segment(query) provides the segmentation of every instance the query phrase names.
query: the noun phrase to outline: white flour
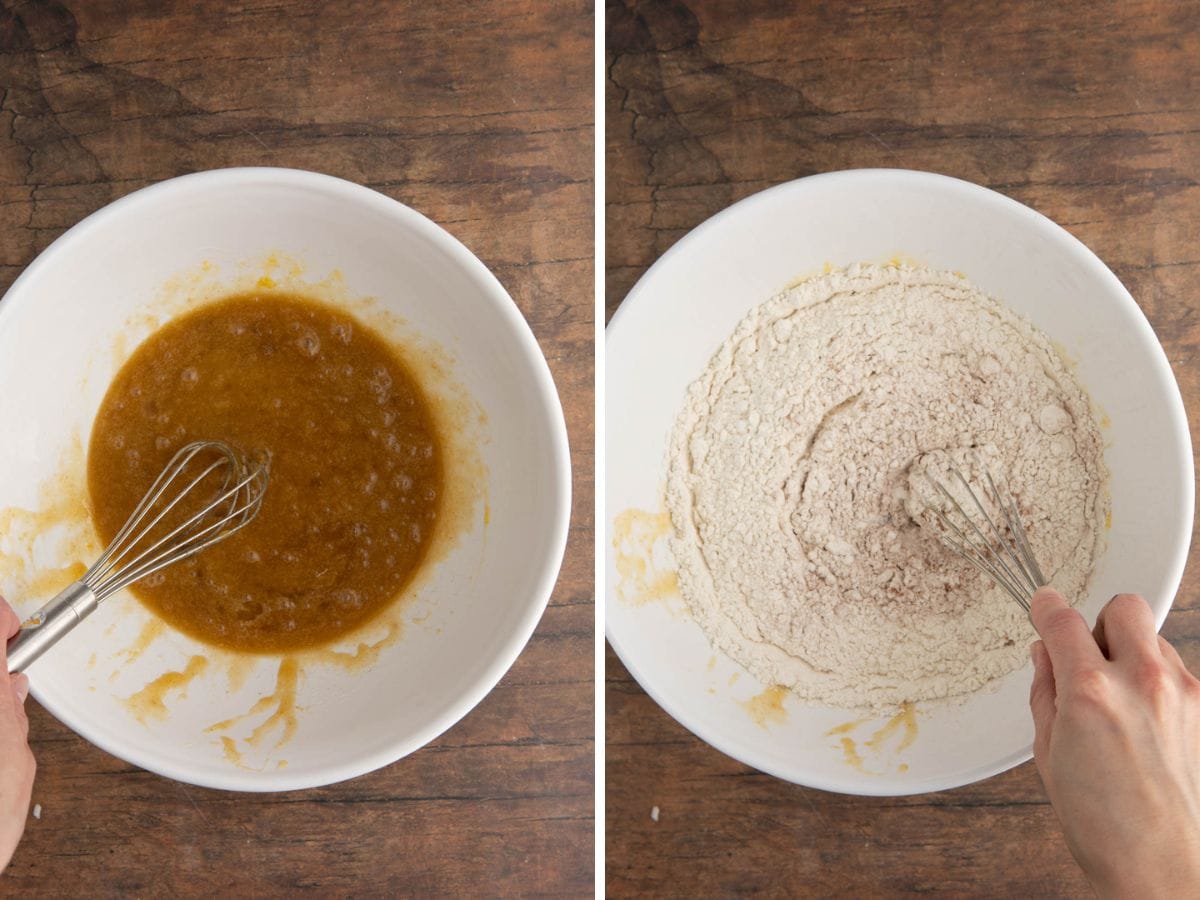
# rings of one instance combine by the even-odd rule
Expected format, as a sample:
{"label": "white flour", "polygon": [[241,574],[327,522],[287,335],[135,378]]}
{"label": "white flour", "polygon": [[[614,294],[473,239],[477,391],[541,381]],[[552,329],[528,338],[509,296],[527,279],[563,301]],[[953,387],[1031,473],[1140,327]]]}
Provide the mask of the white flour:
{"label": "white flour", "polygon": [[682,596],[711,640],[767,684],[782,684],[813,703],[873,710],[968,693],[1024,664],[1034,633],[1018,604],[940,544],[930,528],[919,526],[910,481],[924,466],[979,454],[1005,472],[1043,572],[1069,599],[1081,600],[1097,554],[1108,504],[1101,440],[1087,396],[1043,333],[956,275],[919,268],[864,265],[810,279],[749,312],[691,388],[676,423],[669,454],[667,498]]}

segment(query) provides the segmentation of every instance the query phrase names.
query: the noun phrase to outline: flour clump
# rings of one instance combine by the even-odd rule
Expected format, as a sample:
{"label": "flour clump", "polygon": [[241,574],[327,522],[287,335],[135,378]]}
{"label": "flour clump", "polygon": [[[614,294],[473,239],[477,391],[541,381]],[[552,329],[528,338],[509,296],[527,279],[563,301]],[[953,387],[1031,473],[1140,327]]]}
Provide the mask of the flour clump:
{"label": "flour clump", "polygon": [[760,305],[744,318],[689,389],[669,449],[667,494],[681,594],[709,639],[767,684],[783,684],[808,702],[872,710],[969,693],[1023,665],[1034,633],[1019,605],[944,546],[927,523],[915,484],[952,463],[965,470],[982,462],[1004,474],[1044,573],[1066,597],[1081,600],[1099,551],[1108,503],[1102,441],[1088,396],[1044,334],[958,275],[916,267],[862,265],[812,278]]}

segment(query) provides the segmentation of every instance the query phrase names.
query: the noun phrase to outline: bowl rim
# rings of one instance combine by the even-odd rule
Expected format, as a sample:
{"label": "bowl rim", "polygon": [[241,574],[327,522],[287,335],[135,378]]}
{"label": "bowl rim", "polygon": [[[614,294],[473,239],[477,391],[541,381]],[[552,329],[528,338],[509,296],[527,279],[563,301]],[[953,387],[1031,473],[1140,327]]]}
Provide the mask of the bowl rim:
{"label": "bowl rim", "polygon": [[[613,343],[626,329],[633,308],[653,301],[649,289],[656,272],[690,250],[690,246],[708,234],[781,196],[817,185],[871,182],[906,183],[956,191],[1019,216],[1084,264],[1090,273],[1104,282],[1127,308],[1140,339],[1148,345],[1155,376],[1167,387],[1162,400],[1168,406],[1181,467],[1184,515],[1167,566],[1167,583],[1173,584],[1172,597],[1178,592],[1189,553],[1195,509],[1194,459],[1188,420],[1179,386],[1163,347],[1140,306],[1112,270],[1083,242],[1044,214],[1000,192],[966,180],[934,172],[896,168],[860,168],[819,173],[783,182],[746,196],[705,219],[677,240],[642,274],[615,311],[605,330],[606,366]],[[908,787],[859,785],[852,791],[842,784],[817,776],[799,776],[765,759],[754,748],[712,731],[699,716],[661,691],[614,631],[606,615],[605,637],[626,669],[659,707],[694,735],[726,755],[757,770],[789,782],[826,791],[863,796],[903,796],[962,787],[990,778],[1032,759],[1032,745],[943,783],[925,779]],[[612,573],[605,559],[606,609],[619,602],[612,593]],[[1156,629],[1161,629],[1172,604],[1155,613]],[[612,511],[606,509],[604,528],[606,537],[611,529]]]}
{"label": "bowl rim", "polygon": [[470,687],[406,739],[394,742],[390,748],[357,756],[336,765],[322,764],[307,771],[246,772],[231,769],[228,775],[214,769],[198,774],[172,765],[169,760],[145,759],[132,741],[128,747],[89,732],[85,725],[62,719],[31,678],[30,692],[48,711],[82,737],[116,757],[167,778],[208,788],[258,793],[313,788],[341,782],[385,767],[421,748],[454,726],[492,691],[515,662],[533,634],[546,609],[561,570],[569,532],[572,496],[570,447],[561,403],[548,363],[527,320],[496,276],[458,239],[429,218],[401,202],[368,187],[324,173],[292,168],[249,166],[206,170],[166,179],[135,190],[92,212],[50,243],[22,271],[0,299],[0,329],[4,329],[33,294],[25,288],[90,235],[145,205],[171,195],[241,186],[281,186],[316,191],[391,218],[436,244],[478,285],[482,294],[508,323],[520,356],[536,384],[536,405],[549,430],[555,502],[547,530],[552,538],[516,627]]}

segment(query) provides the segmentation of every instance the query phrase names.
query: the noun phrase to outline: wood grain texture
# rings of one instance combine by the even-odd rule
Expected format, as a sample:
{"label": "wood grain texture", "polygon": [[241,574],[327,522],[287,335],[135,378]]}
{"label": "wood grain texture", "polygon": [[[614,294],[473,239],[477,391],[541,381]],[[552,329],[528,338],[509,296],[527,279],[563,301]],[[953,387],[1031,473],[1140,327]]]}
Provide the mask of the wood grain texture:
{"label": "wood grain texture", "polygon": [[[771,185],[817,172],[871,166],[928,169],[986,185],[1033,206],[1077,235],[1114,269],[1142,307],[1165,347],[1189,408],[1200,404],[1200,182],[1200,6],[1139,0],[1123,4],[1008,0],[989,5],[915,0],[810,4],[766,0],[732,4],[709,0],[612,1],[607,4],[606,160],[607,310],[610,315],[645,269],[687,231],[732,202]],[[845,797],[788,785],[734,762],[691,736],[642,692],[610,650],[606,676],[607,881],[613,897],[646,894],[693,896],[758,891],[777,896],[886,896],[1087,897],[1091,891],[1069,855],[1032,764],[960,790],[898,800]],[[1200,583],[1194,553],[1164,632],[1194,671],[1200,670]]]}
{"label": "wood grain texture", "polygon": [[109,896],[290,896],[302,891],[326,895],[589,894],[593,877],[593,322],[593,9],[586,1],[512,0],[456,4],[250,0],[246,2],[0,2],[0,291],[56,236],[93,210],[145,184],[196,170],[235,165],[279,165],[319,170],[364,184],[420,210],[458,237],[497,274],[528,319],[549,361],[565,407],[574,467],[573,515],[566,560],[549,609],[524,653],[495,691],[458,725],[425,749],[377,773],[324,789],[264,796],[233,794],[184,786],[138,770],[90,746],[31,703],[32,744],[40,765],[34,796],[42,817],[31,821],[0,891],[38,895]]}

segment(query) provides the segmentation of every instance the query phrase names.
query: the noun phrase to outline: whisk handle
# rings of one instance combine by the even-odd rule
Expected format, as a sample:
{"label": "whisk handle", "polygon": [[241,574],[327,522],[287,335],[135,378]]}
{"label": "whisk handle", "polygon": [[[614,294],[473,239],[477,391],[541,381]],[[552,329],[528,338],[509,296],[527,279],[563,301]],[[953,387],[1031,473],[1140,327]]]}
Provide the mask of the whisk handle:
{"label": "whisk handle", "polygon": [[10,674],[23,671],[75,626],[98,607],[98,599],[92,590],[82,581],[76,581],[49,601],[39,610],[22,623],[21,630],[7,642],[8,670]]}

